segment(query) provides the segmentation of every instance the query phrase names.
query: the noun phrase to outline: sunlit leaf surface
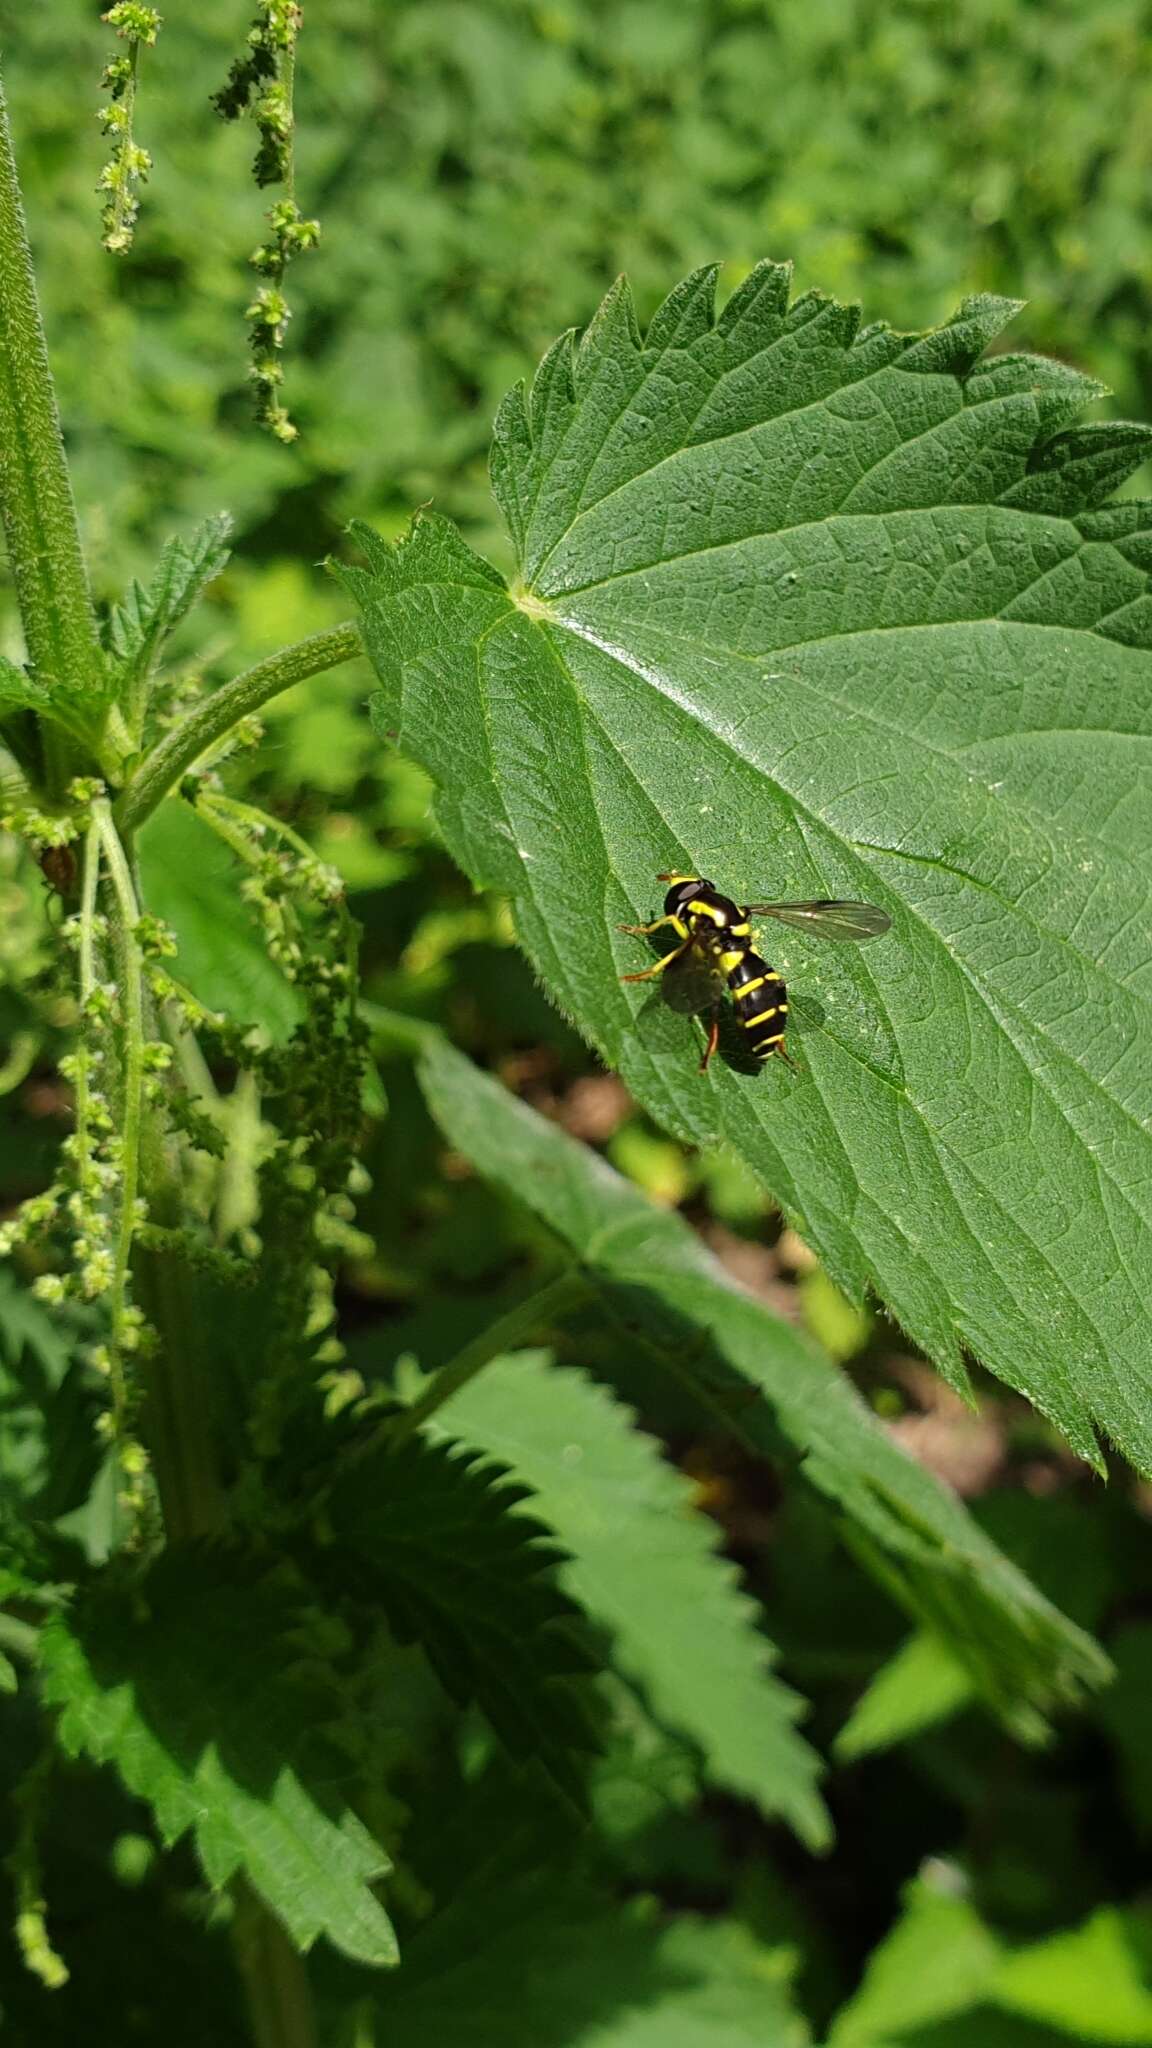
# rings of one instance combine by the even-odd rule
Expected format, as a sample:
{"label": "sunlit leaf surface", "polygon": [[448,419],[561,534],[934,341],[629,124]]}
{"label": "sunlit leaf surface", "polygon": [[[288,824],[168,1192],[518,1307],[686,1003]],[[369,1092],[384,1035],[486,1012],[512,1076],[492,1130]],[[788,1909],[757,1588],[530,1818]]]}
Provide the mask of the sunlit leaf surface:
{"label": "sunlit leaf surface", "polygon": [[[873,1288],[946,1373],[962,1382],[966,1347],[1057,1421],[1083,1456],[1097,1459],[1096,1429],[1152,1467],[1152,1349],[1145,1278],[1152,1265],[1152,939],[1149,935],[1152,732],[1152,521],[1146,505],[1105,501],[1144,456],[1146,429],[1077,421],[1098,387],[1061,364],[984,351],[1014,310],[1011,302],[977,298],[927,336],[899,336],[813,294],[787,305],[785,271],[760,266],[715,319],[712,272],[689,277],[639,338],[625,289],[611,292],[577,351],[563,339],[500,413],[492,474],[521,562],[512,591],[439,520],[423,517],[395,548],[359,529],[368,569],[348,572],[381,682],[380,721],[436,777],[444,836],[476,881],[509,892],[523,943],[552,993],[656,1117],[690,1141],[736,1145],[805,1232],[846,1293]],[[792,989],[791,1072],[779,1061],[751,1075],[722,1057],[698,1077],[699,1025],[617,977],[644,963],[644,943],[615,928],[654,915],[661,869],[703,873],[736,898],[862,897],[891,912],[893,931],[865,948],[826,947],[774,926],[761,943]]]}

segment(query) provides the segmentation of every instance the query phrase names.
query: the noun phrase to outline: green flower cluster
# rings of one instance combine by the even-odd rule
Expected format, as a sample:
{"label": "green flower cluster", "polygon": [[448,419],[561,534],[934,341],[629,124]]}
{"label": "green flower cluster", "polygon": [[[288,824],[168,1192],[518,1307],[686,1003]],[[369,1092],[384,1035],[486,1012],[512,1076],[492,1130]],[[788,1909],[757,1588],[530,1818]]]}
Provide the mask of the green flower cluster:
{"label": "green flower cluster", "polygon": [[120,0],[100,17],[127,43],[127,50],[106,64],[100,84],[109,97],[98,113],[103,133],[113,138],[112,154],[100,173],[97,189],[106,195],[101,217],[104,247],[112,253],[123,254],[131,247],[139,206],[138,188],[150,177],[153,159],[148,151],[135,142],[133,132],[140,49],[154,46],[162,19],[156,9],[133,0]]}
{"label": "green flower cluster", "polygon": [[315,246],[320,234],[319,222],[303,218],[294,198],[294,130],[293,85],[296,42],[302,22],[302,8],[293,0],[262,0],[247,38],[245,54],[233,64],[225,87],[212,100],[222,117],[233,121],[249,111],[260,137],[252,171],[259,187],[284,183],[288,193],[268,213],[272,236],[252,253],[251,263],[262,282],[245,312],[250,331],[250,380],[255,391],[257,420],[285,445],[295,441],[298,431],[279,396],[283,380],[282,352],[290,310],[282,287],[289,262]]}

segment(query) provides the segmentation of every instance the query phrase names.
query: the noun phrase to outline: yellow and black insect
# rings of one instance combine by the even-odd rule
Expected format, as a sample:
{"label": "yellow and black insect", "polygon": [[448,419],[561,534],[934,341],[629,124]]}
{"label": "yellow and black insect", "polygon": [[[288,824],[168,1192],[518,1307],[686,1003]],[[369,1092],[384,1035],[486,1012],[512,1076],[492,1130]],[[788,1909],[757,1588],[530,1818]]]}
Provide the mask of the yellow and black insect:
{"label": "yellow and black insect", "polygon": [[696,959],[705,969],[712,988],[709,1033],[699,1071],[706,1071],[719,1039],[719,983],[726,984],[749,1052],[762,1061],[777,1053],[787,1061],[784,1040],[789,1006],[784,982],[752,946],[752,918],[763,914],[814,936],[832,940],[860,942],[885,933],[892,923],[886,911],[868,903],[846,900],[768,902],[739,906],[703,877],[666,872],[656,878],[669,884],[661,916],[648,925],[621,925],[620,930],[641,936],[670,926],[680,943],[650,968],[620,977],[628,983],[655,979],[675,962]]}

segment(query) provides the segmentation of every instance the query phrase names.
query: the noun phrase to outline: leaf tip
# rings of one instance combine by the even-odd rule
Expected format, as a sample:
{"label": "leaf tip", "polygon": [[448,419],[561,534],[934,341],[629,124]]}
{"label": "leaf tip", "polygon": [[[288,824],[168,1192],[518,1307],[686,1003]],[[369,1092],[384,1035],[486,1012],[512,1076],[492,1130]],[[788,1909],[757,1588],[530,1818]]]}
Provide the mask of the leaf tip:
{"label": "leaf tip", "polygon": [[574,390],[578,392],[601,358],[635,356],[641,348],[641,337],[631,286],[627,277],[622,272],[612,283],[584,332],[573,357]]}

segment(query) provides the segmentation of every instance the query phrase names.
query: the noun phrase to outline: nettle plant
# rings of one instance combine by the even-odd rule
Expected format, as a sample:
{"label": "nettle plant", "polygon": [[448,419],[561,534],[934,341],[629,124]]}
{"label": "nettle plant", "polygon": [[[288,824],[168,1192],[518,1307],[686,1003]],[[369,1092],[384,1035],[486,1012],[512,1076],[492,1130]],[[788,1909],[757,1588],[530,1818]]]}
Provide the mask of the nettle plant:
{"label": "nettle plant", "polygon": [[[687,1413],[775,1464],[783,1488],[806,1496],[949,1668],[950,1684],[1026,1740],[1109,1671],[1103,1654],[1005,1558],[956,1499],[901,1452],[814,1344],[731,1281],[688,1227],[424,1026],[359,1003],[355,930],[339,880],[283,822],[228,793],[228,759],[274,696],[367,650],[380,685],[366,717],[432,777],[442,840],[475,885],[502,893],[544,989],[658,1122],[695,1148],[730,1147],[755,1172],[849,1298],[878,1297],[959,1390],[974,1358],[1022,1393],[1098,1468],[1101,1436],[1152,1470],[1149,813],[1145,783],[1152,714],[1152,515],[1111,495],[1146,455],[1147,428],[1080,421],[1100,387],[1064,365],[989,349],[1015,309],[981,297],[928,335],[897,335],[759,265],[717,315],[710,269],[676,287],[642,335],[620,284],[577,344],[564,336],[496,420],[491,477],[519,562],[511,584],[430,512],[393,545],[360,525],[335,571],[356,614],[200,696],[165,659],[170,637],[227,557],[225,519],[169,543],[102,625],[90,600],[6,122],[0,134],[0,500],[27,655],[0,668],[6,826],[41,863],[52,931],[36,976],[74,1116],[53,1180],[4,1223],[10,1311],[43,1358],[44,1464],[11,1487],[2,1522],[2,1670],[22,1769],[10,1870],[19,1943],[49,2005],[69,1974],[39,1847],[75,1759],[107,1767],[184,1864],[189,1941],[234,1940],[252,2038],[264,2044],[479,2039],[710,2043],[803,2038],[780,1961],[737,1921],[653,1914],[610,1817],[613,1772],[646,1782],[645,1817],[719,1789],[825,1846],[822,1763],[710,1521],[614,1389],[639,1359],[674,1379]],[[488,1329],[374,1378],[342,1355],[332,1286],[351,1251],[378,1048],[408,1055],[449,1152],[531,1214],[536,1280]],[[779,933],[771,958],[793,987],[792,1065],[698,1067],[699,1026],[672,1003],[625,985],[662,871],[708,876],[738,897],[865,898],[890,914],[891,934],[864,954]],[[194,865],[222,842],[289,998],[279,1033],[205,1002],[186,976],[186,935],[162,914],[164,859]],[[224,111],[257,101],[264,171],[282,177],[298,10],[263,7]],[[156,33],[151,9],[118,9],[105,233],[121,247],[146,167],[131,136],[138,58]],[[283,263],[316,238],[288,198],[276,210],[252,322],[259,414],[282,439]],[[541,1348],[565,1335],[595,1358],[595,1377]]]}

